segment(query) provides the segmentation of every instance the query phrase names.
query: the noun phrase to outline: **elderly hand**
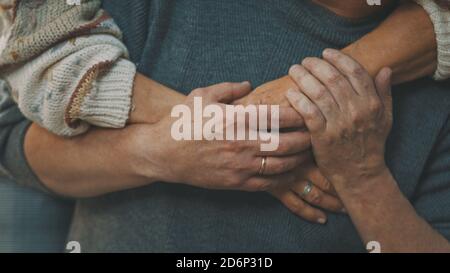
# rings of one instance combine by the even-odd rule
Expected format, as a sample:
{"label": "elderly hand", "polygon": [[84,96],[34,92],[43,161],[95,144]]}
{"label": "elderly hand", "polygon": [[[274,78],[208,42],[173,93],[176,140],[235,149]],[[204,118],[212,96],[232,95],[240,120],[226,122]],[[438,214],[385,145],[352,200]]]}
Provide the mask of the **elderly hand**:
{"label": "elderly hand", "polygon": [[377,76],[374,82],[367,72],[356,61],[336,50],[324,50],[324,60],[317,58],[306,58],[301,65],[295,65],[290,70],[290,75],[303,92],[289,91],[287,97],[292,105],[303,117],[310,133],[314,156],[318,166],[323,175],[331,182],[338,193],[346,189],[356,191],[373,177],[387,170],[384,159],[385,143],[392,126],[392,103],[390,81],[391,69],[383,69]]}
{"label": "elderly hand", "polygon": [[317,166],[312,160],[309,160],[295,169],[296,178],[294,182],[281,183],[273,188],[269,191],[274,197],[278,199],[292,212],[303,219],[320,224],[325,224],[327,221],[327,214],[321,209],[337,213],[344,213],[346,212],[342,203],[330,182],[323,176]]}
{"label": "elderly hand", "polygon": [[298,90],[298,88],[294,81],[288,76],[283,77],[264,84],[258,87],[252,92],[246,96],[234,102],[234,104],[238,104],[247,105],[251,104],[262,105],[279,105],[283,107],[290,107],[290,105],[285,95],[286,95],[287,90],[291,89]]}
{"label": "elderly hand", "polygon": [[[133,142],[139,152],[140,157],[135,167],[137,172],[140,172],[143,177],[147,177],[149,173],[157,175],[156,180],[187,184],[193,186],[211,189],[220,189],[254,191],[264,191],[282,182],[294,181],[295,177],[292,170],[307,158],[300,152],[310,148],[310,137],[308,133],[299,131],[293,132],[280,133],[278,150],[270,152],[261,152],[261,140],[225,140],[201,138],[196,140],[175,140],[171,132],[175,119],[169,116],[153,125],[145,126],[143,130]],[[194,108],[194,98],[202,98],[203,106],[212,106],[224,110],[227,104],[247,94],[251,91],[250,83],[223,83],[208,87],[196,89],[188,96],[183,104],[192,113],[199,111]],[[290,126],[299,115],[294,110],[287,112],[280,110],[280,125]],[[238,121],[234,118],[234,123],[221,122],[211,127],[218,131],[227,132],[228,128],[238,128]],[[262,158],[266,158],[267,163],[263,171],[266,176],[261,176]],[[196,127],[193,115],[186,121]],[[246,136],[250,129],[246,126]],[[148,171],[149,166],[154,168]]]}
{"label": "elderly hand", "polygon": [[[308,161],[297,166],[293,171],[295,178],[292,182],[288,181],[283,181],[269,189],[269,193],[282,202],[288,209],[301,218],[313,222],[321,224],[325,224],[327,220],[327,215],[323,210],[340,213],[344,212],[344,206],[337,196],[333,187],[321,173],[312,159],[311,151],[309,149],[303,152],[302,156],[308,159]],[[298,115],[297,123],[292,125],[300,129],[304,129],[304,125],[303,118],[290,105],[286,97],[286,91],[292,89],[299,90],[297,84],[292,80],[290,76],[285,77],[269,82],[258,87],[253,92],[234,102],[234,104],[255,105],[265,104],[268,105],[280,105],[284,112],[289,113],[293,112]]]}

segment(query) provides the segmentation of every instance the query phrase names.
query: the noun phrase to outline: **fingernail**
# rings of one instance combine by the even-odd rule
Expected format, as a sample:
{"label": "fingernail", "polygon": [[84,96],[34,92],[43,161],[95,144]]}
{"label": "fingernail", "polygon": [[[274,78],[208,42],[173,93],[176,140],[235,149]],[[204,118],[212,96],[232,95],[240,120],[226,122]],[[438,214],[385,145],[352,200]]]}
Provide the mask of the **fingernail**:
{"label": "fingernail", "polygon": [[325,49],[322,54],[324,57],[330,56],[332,54],[330,49]]}
{"label": "fingernail", "polygon": [[320,224],[325,224],[326,223],[326,219],[324,218],[320,218],[316,221]]}
{"label": "fingernail", "polygon": [[245,81],[240,83],[243,85],[250,85],[250,82],[249,81]]}
{"label": "fingernail", "polygon": [[385,73],[384,71],[386,79],[389,79],[392,75],[392,69],[388,67],[384,68],[385,69]]}
{"label": "fingernail", "polygon": [[328,48],[323,51],[323,56],[326,57],[332,57],[334,55],[335,51],[332,49]]}
{"label": "fingernail", "polygon": [[296,64],[292,65],[290,69],[294,71],[298,70],[300,67],[300,65],[299,64]]}
{"label": "fingernail", "polygon": [[303,66],[308,66],[308,65],[312,59],[310,57],[306,57],[308,58],[303,59],[301,63]]}

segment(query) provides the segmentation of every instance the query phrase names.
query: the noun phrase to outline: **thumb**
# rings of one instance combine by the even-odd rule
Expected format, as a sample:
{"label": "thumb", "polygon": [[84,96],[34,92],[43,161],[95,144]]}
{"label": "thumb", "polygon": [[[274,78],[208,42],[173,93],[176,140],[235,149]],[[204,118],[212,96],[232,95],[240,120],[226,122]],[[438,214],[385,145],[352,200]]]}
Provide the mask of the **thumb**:
{"label": "thumb", "polygon": [[212,100],[218,102],[228,104],[232,103],[232,102],[245,96],[252,91],[251,85],[248,81],[240,83],[222,83],[210,86],[205,89],[211,97]]}
{"label": "thumb", "polygon": [[384,68],[380,70],[375,79],[375,84],[377,91],[377,93],[384,106],[385,110],[389,113],[393,112],[392,111],[392,95],[391,91],[392,81],[391,82],[392,74],[392,70],[389,68]]}

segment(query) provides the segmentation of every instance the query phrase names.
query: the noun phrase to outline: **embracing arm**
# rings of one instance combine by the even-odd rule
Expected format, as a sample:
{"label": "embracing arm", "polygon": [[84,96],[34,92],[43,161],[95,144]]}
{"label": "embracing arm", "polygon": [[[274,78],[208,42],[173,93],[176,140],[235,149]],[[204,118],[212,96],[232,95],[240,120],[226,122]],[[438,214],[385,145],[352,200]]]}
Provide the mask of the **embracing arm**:
{"label": "embracing arm", "polygon": [[[69,139],[57,136],[29,121],[24,117],[11,97],[9,87],[4,81],[0,80],[0,176],[6,176],[11,178],[19,184],[38,188],[45,191],[49,190],[57,194],[72,197],[85,197],[135,187],[152,182],[153,177],[151,164],[146,165],[146,173],[145,177],[136,170],[136,160],[138,152],[154,143],[150,141],[141,147],[136,147],[134,140],[138,131],[145,127],[138,125],[129,126],[124,129],[109,130],[105,129],[92,129],[84,135]],[[153,105],[160,105],[154,108],[146,108],[137,103],[135,114],[136,119],[145,118],[147,114],[154,118],[159,118],[163,115],[167,115],[172,107],[171,103],[176,104],[185,97],[137,74],[134,86],[136,99],[145,100]],[[168,100],[162,101],[163,96]]]}
{"label": "embracing arm", "polygon": [[[261,140],[240,142],[216,140],[182,141],[173,136],[173,125],[176,120],[160,108],[160,115],[166,116],[154,124],[134,124],[118,130],[94,129],[81,136],[70,139],[66,139],[53,135],[45,130],[34,125],[26,132],[24,144],[24,157],[45,187],[58,194],[73,197],[90,197],[146,185],[156,181],[166,181],[170,183],[181,183],[203,188],[254,191],[264,190],[281,181],[292,181],[296,176],[289,172],[304,160],[304,156],[292,152],[309,148],[309,134],[302,132],[293,132],[281,133],[279,142],[285,142],[284,148],[265,153],[272,163],[265,170],[270,176],[261,178],[259,174],[261,159]],[[195,90],[181,102],[192,111],[195,97],[202,97],[205,103],[224,109],[226,104],[251,92],[249,82],[244,83],[223,83]],[[298,122],[298,115],[293,111],[280,111],[280,124],[290,127]],[[225,126],[220,119],[216,126]],[[212,182],[209,177],[217,177]],[[188,122],[192,123],[193,116]],[[16,145],[22,145],[20,141]]]}
{"label": "embracing arm", "polygon": [[[402,5],[392,14],[376,29],[359,40],[343,49],[342,51],[356,60],[363,65],[372,77],[376,75],[382,67],[391,67],[393,71],[393,82],[398,83],[410,81],[435,73],[437,64],[437,53],[436,40],[434,28],[429,15],[422,7],[412,2],[409,2]],[[281,78],[264,84],[260,86],[248,97],[239,102],[246,104],[247,100],[254,101],[259,101],[265,104],[275,104],[288,105],[284,95],[289,88],[297,89],[297,86],[289,76],[285,76]],[[448,28],[449,23],[445,24]]]}
{"label": "embracing arm", "polygon": [[[58,194],[74,197],[85,197],[132,188],[148,184],[154,180],[150,165],[146,177],[137,174],[135,167],[137,159],[133,156],[137,150],[134,138],[141,127],[137,125],[130,125],[123,129],[110,130],[97,128],[92,129],[83,135],[69,139],[59,137],[38,126],[34,123],[28,130],[25,136],[24,151],[27,161],[45,187]],[[148,123],[151,119],[155,123],[169,114],[173,106],[183,102],[185,97],[137,73],[134,85],[133,97],[136,107],[131,116],[135,123]],[[147,146],[156,145],[153,143],[146,143]]]}
{"label": "embracing arm", "polygon": [[402,5],[398,8],[376,29],[359,40],[345,48],[342,51],[355,59],[363,65],[373,78],[383,67],[390,67],[393,72],[393,83],[400,83],[409,81],[433,74],[436,70],[437,64],[437,45],[435,31],[429,14],[420,6],[414,3],[410,2]]}

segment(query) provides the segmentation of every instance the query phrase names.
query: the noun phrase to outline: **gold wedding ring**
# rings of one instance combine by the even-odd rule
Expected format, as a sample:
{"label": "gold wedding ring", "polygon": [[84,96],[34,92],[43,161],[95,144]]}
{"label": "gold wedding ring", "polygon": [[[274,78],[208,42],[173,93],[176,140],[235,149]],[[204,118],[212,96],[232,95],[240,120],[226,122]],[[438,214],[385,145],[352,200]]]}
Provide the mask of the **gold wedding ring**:
{"label": "gold wedding ring", "polygon": [[265,169],[266,169],[267,161],[267,156],[263,156],[262,159],[260,168],[258,174],[260,175],[264,175]]}

